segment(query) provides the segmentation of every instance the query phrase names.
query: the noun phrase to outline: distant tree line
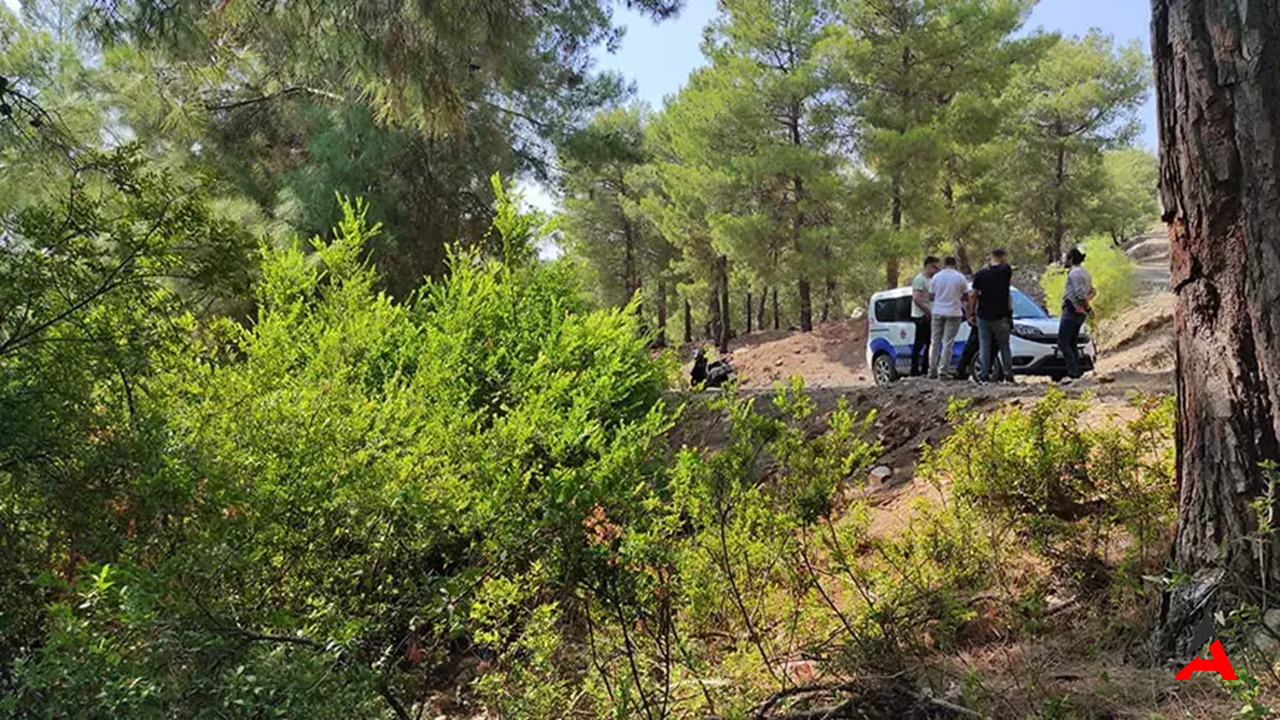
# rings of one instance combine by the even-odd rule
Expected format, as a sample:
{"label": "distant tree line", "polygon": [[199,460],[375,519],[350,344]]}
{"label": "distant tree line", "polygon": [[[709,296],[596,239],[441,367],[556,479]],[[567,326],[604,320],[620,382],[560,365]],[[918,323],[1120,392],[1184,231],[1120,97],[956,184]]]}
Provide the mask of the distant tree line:
{"label": "distant tree line", "polygon": [[[917,259],[930,251],[954,252],[968,270],[994,245],[1009,246],[1021,263],[1052,264],[1072,245],[1098,233],[1118,241],[1143,229],[1157,217],[1155,157],[1135,144],[1140,128],[1135,114],[1150,92],[1146,54],[1137,44],[1121,45],[1096,32],[1077,39],[1023,30],[1034,0],[885,0],[878,2],[830,2],[826,0],[726,0],[705,36],[705,65],[658,111],[636,106],[606,110],[560,146],[565,245],[601,302],[621,305],[638,292],[659,340],[708,338],[724,349],[735,331],[795,326],[803,330],[848,311],[848,302],[906,281]],[[671,305],[679,306],[682,324],[671,333]]]}

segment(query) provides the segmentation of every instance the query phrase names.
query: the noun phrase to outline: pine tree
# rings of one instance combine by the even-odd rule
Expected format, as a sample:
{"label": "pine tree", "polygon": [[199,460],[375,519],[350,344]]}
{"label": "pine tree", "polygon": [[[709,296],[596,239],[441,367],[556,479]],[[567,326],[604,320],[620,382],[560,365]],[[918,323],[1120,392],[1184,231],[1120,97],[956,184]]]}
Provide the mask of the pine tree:
{"label": "pine tree", "polygon": [[[1021,26],[1032,4],[1027,0],[885,0],[879,3],[848,1],[839,5],[845,33],[836,51],[850,103],[857,108],[859,124],[856,133],[860,155],[886,189],[888,230],[880,242],[888,287],[898,285],[901,257],[922,251],[939,240],[933,229],[943,212],[953,212],[956,191],[964,172],[956,150],[968,142],[959,128],[982,94],[997,91],[1011,52],[1011,34]],[[941,171],[950,161],[954,165],[949,198]]]}
{"label": "pine tree", "polygon": [[1137,44],[1117,48],[1110,37],[1092,33],[1080,39],[1065,39],[1048,49],[1039,61],[1025,68],[1013,82],[1007,102],[1016,114],[1013,146],[1009,152],[1013,199],[1029,232],[1038,236],[1040,253],[1046,263],[1060,262],[1067,238],[1091,230],[1086,212],[1091,202],[1105,190],[1103,151],[1131,144],[1139,129],[1134,113],[1148,95],[1147,58]]}
{"label": "pine tree", "polygon": [[730,313],[721,304],[727,277],[722,277],[722,254],[714,245],[709,219],[723,193],[725,180],[712,166],[710,147],[703,139],[715,124],[715,117],[701,100],[711,78],[705,69],[694,73],[684,91],[670,101],[650,127],[651,146],[655,155],[649,170],[651,180],[640,204],[642,213],[679,255],[671,270],[679,280],[678,293],[685,303],[686,342],[694,335],[689,327],[695,317],[694,308],[706,308],[697,315],[706,329],[705,336],[714,341],[722,352],[727,351],[730,328],[722,320]]}
{"label": "pine tree", "polygon": [[[723,15],[709,30],[706,52],[711,62],[703,82],[681,99],[704,109],[715,121],[689,127],[695,134],[688,139],[699,145],[720,184],[718,201],[708,218],[717,249],[743,270],[748,285],[765,286],[794,281],[798,298],[800,328],[807,332],[813,328],[814,287],[834,286],[840,255],[834,221],[842,187],[837,171],[842,163],[835,146],[837,107],[822,61],[821,48],[831,18],[815,0],[733,0],[723,4]],[[727,272],[719,272],[716,279],[727,286]]]}
{"label": "pine tree", "polygon": [[652,298],[652,310],[657,314],[657,342],[665,345],[667,284],[675,251],[640,208],[644,196],[653,192],[657,181],[650,163],[652,159],[645,130],[645,112],[640,108],[611,110],[599,114],[587,128],[571,137],[561,150],[562,182],[564,193],[564,230],[570,252],[583,263],[598,299],[608,305],[623,306],[645,287],[645,299]]}

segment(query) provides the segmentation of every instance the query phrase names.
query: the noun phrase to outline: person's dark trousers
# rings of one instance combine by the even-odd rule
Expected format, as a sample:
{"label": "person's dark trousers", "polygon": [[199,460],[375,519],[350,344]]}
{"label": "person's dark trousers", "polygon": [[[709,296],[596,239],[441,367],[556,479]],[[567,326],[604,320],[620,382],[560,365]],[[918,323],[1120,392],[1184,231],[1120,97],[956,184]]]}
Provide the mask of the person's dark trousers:
{"label": "person's dark trousers", "polygon": [[1067,366],[1067,375],[1074,379],[1082,378],[1083,374],[1080,369],[1080,362],[1078,348],[1078,341],[1082,327],[1086,321],[1087,316],[1076,312],[1072,306],[1064,305],[1059,327],[1058,345]]}
{"label": "person's dark trousers", "polygon": [[1010,341],[1012,326],[1011,318],[992,320],[978,318],[978,333],[980,337],[981,349],[980,379],[984,382],[992,381],[991,371],[995,354],[999,353],[1002,364],[1003,378],[996,378],[1012,380],[1012,357]]}
{"label": "person's dark trousers", "polygon": [[956,372],[956,379],[964,379],[966,373],[972,372],[972,368],[971,363],[975,362],[977,358],[980,345],[978,334],[976,327],[971,326],[968,338],[964,345]]}
{"label": "person's dark trousers", "polygon": [[927,316],[913,318],[915,333],[911,354],[911,376],[917,376],[928,374],[928,364],[931,330],[931,319]]}

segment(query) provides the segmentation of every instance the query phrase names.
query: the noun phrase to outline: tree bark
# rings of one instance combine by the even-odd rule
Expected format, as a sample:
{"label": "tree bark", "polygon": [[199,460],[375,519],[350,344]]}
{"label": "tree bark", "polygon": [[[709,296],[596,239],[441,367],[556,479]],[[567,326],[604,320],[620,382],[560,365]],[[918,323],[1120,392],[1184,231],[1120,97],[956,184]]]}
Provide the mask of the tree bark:
{"label": "tree bark", "polygon": [[667,297],[666,284],[665,280],[659,279],[657,283],[657,296],[656,300],[657,312],[657,331],[655,341],[657,347],[666,347],[667,343],[667,338],[666,334],[667,326]]}
{"label": "tree bark", "polygon": [[693,340],[692,321],[692,317],[691,304],[687,298],[683,300],[684,320],[684,337],[683,339],[685,344],[691,344]]}
{"label": "tree bark", "polygon": [[1178,417],[1176,440],[1179,513],[1173,558],[1179,573],[1192,579],[1175,585],[1165,596],[1157,646],[1183,662],[1191,658],[1194,632],[1205,614],[1243,602],[1259,603],[1259,589],[1273,596],[1280,583],[1276,542],[1269,538],[1255,542],[1256,521],[1248,503],[1267,492],[1261,462],[1280,459],[1280,208],[1280,0],[1153,0],[1153,41],[1161,148],[1161,195],[1171,239],[1172,286],[1178,297],[1176,310]]}
{"label": "tree bark", "polygon": [[825,280],[825,293],[822,317],[822,321],[825,322],[829,319],[839,319],[843,312],[839,294],[838,284],[834,277],[828,276]]}
{"label": "tree bark", "polygon": [[[895,234],[902,229],[903,213],[901,191],[901,181],[896,170],[892,179],[891,194],[891,227]],[[886,259],[886,289],[893,289],[899,287],[900,275],[899,258],[895,255]]]}
{"label": "tree bark", "polygon": [[973,275],[973,269],[966,245],[962,242],[956,241],[955,248],[960,272],[968,276]]}
{"label": "tree bark", "polygon": [[728,257],[721,255],[718,260],[719,270],[717,274],[719,285],[719,295],[721,323],[721,329],[717,339],[717,346],[720,353],[727,353],[730,339],[732,335],[731,312],[731,307],[729,291],[729,282]]}
{"label": "tree bark", "polygon": [[799,306],[800,314],[800,329],[804,332],[809,332],[813,330],[811,290],[810,282],[806,279],[802,279],[798,281]]}
{"label": "tree bark", "polygon": [[718,344],[721,333],[722,323],[720,308],[718,273],[718,264],[713,269],[711,280],[708,290],[708,321],[706,329],[706,339],[714,343]]}
{"label": "tree bark", "polygon": [[765,329],[766,321],[766,305],[768,294],[768,287],[762,289],[758,305],[757,314],[757,328],[762,331]]}
{"label": "tree bark", "polygon": [[780,330],[780,312],[777,287],[772,288],[772,303],[773,325],[774,330]]}
{"label": "tree bark", "polygon": [[745,315],[745,328],[746,334],[750,335],[753,330],[753,314],[754,307],[752,299],[752,294],[749,289],[746,294]]}
{"label": "tree bark", "polygon": [[628,301],[633,298],[640,285],[638,278],[635,256],[635,240],[634,229],[631,223],[619,207],[619,212],[624,238],[624,283]]}
{"label": "tree bark", "polygon": [[1046,264],[1059,263],[1063,262],[1062,248],[1066,233],[1065,214],[1065,202],[1062,194],[1066,179],[1066,149],[1060,146],[1057,151],[1055,169],[1053,224],[1050,237],[1045,249],[1045,258]]}

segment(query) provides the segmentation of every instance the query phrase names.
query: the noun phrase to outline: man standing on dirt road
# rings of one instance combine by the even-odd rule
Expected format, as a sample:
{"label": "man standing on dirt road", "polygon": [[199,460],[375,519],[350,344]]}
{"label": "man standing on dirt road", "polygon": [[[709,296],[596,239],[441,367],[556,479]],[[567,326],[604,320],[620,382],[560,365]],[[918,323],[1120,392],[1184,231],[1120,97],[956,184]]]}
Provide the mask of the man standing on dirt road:
{"label": "man standing on dirt road", "polygon": [[1067,365],[1067,377],[1063,379],[1064,385],[1084,376],[1079,367],[1078,339],[1081,329],[1092,311],[1091,302],[1096,296],[1091,276],[1083,266],[1086,255],[1077,248],[1073,248],[1068,252],[1067,261],[1070,268],[1065,282],[1062,311],[1059,327],[1058,347]]}
{"label": "man standing on dirt road", "polygon": [[928,356],[931,337],[932,295],[930,287],[930,279],[939,272],[939,259],[934,256],[927,256],[924,261],[921,271],[916,275],[912,283],[912,315],[915,331],[911,356],[911,376],[916,377],[927,374],[930,366]]}
{"label": "man standing on dirt road", "polygon": [[975,274],[969,302],[971,316],[976,314],[980,348],[980,368],[979,383],[991,382],[994,355],[999,351],[1004,382],[1013,382],[1010,337],[1012,330],[1012,312],[1011,291],[1012,269],[1007,260],[1007,252],[1003,249],[995,249],[990,256],[989,265]]}
{"label": "man standing on dirt road", "polygon": [[941,372],[945,371],[950,362],[955,340],[964,318],[964,299],[968,289],[968,284],[964,276],[956,269],[957,261],[955,257],[947,257],[944,262],[945,267],[931,279],[930,290],[933,295],[931,330],[931,342],[928,378],[938,379]]}

